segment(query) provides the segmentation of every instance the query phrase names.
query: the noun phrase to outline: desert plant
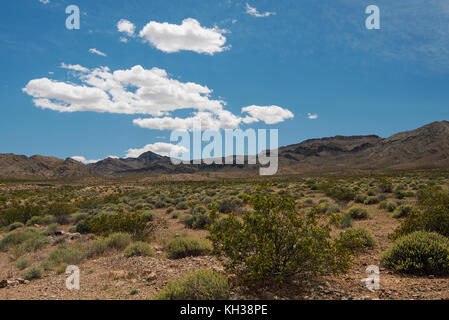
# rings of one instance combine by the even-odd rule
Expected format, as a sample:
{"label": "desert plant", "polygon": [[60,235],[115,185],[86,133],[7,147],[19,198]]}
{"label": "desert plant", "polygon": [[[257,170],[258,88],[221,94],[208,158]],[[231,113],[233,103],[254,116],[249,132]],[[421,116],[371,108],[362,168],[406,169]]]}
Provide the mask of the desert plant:
{"label": "desert plant", "polygon": [[382,264],[388,268],[398,272],[423,275],[428,274],[434,275],[449,274],[449,240],[440,234],[434,232],[430,232],[417,231],[396,240],[394,244],[382,255]]}
{"label": "desert plant", "polygon": [[407,217],[409,213],[413,210],[413,207],[409,205],[402,205],[398,207],[397,207],[394,212],[393,214],[393,218],[400,218]]}
{"label": "desert plant", "polygon": [[339,251],[339,247],[332,242],[330,236],[331,226],[320,224],[317,212],[313,209],[309,212],[297,213],[295,199],[285,194],[280,196],[273,195],[261,186],[250,196],[246,196],[245,202],[251,204],[255,210],[250,214],[243,213],[241,219],[232,214],[219,219],[213,212],[215,222],[210,229],[210,237],[216,254],[227,257],[226,267],[232,272],[236,273],[241,280],[261,280],[276,279],[281,281],[292,274],[314,272],[336,272],[346,270],[349,264],[349,258],[345,250]]}
{"label": "desert plant", "polygon": [[23,276],[24,279],[29,281],[34,279],[38,279],[42,277],[42,271],[41,269],[37,267],[33,267],[24,273]]}
{"label": "desert plant", "polygon": [[187,274],[185,277],[170,281],[167,285],[155,298],[155,300],[225,300],[230,298],[230,285],[226,277],[220,274],[210,270],[200,270],[202,271],[197,271]]}
{"label": "desert plant", "polygon": [[131,244],[124,250],[124,254],[126,257],[141,256],[148,256],[152,257],[155,256],[156,252],[152,249],[148,243],[139,241]]}
{"label": "desert plant", "polygon": [[165,250],[169,258],[173,259],[177,259],[182,258],[189,256],[195,256],[206,255],[211,253],[212,249],[210,242],[206,240],[187,237],[182,238],[175,238],[169,241],[165,246]]}
{"label": "desert plant", "polygon": [[352,227],[354,228],[349,228],[339,234],[336,240],[336,242],[344,247],[349,249],[354,252],[370,248],[374,248],[376,244],[375,240],[371,233],[367,229],[360,227]]}
{"label": "desert plant", "polygon": [[368,212],[366,209],[358,207],[353,207],[349,209],[347,213],[354,219],[366,219],[369,217]]}

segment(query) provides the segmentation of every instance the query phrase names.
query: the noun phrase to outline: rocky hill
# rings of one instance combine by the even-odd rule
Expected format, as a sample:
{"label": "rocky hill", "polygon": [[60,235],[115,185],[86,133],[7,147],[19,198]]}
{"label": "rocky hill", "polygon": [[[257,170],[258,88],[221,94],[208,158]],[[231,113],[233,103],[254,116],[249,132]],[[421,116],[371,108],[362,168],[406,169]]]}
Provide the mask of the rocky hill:
{"label": "rocky hill", "polygon": [[[376,135],[360,136],[338,136],[329,138],[313,139],[279,149],[279,173],[293,173],[332,172],[358,170],[397,170],[420,169],[449,169],[449,121],[442,121],[432,123],[411,131],[402,132],[387,138],[382,138]],[[257,166],[235,165],[173,165],[168,157],[164,157],[148,151],[137,158],[117,159],[109,158],[87,166],[71,159],[62,160],[57,158],[37,156],[29,157],[10,154],[0,154],[0,177],[17,177],[28,176],[49,178],[66,177],[109,176],[122,176],[156,174],[166,174],[226,171],[247,172],[257,169]]]}

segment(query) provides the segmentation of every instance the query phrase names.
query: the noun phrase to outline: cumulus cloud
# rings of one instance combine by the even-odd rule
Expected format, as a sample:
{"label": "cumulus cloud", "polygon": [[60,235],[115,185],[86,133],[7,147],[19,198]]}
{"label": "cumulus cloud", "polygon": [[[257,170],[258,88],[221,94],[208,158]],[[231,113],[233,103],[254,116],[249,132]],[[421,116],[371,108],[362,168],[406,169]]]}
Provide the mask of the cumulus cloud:
{"label": "cumulus cloud", "polygon": [[163,52],[170,53],[178,52],[184,50],[193,51],[199,53],[212,55],[218,52],[221,52],[230,48],[225,46],[226,41],[226,37],[222,35],[228,31],[217,28],[208,28],[202,27],[198,21],[192,18],[184,19],[181,25],[171,24],[166,22],[162,23],[151,21],[140,31],[139,36],[152,45]]}
{"label": "cumulus cloud", "polygon": [[[285,121],[285,120],[293,118],[294,116],[292,112],[288,110],[278,106],[257,106],[254,105],[242,108],[242,112],[246,112],[256,121],[262,121],[267,124],[276,124]],[[251,122],[251,119],[246,120]]]}
{"label": "cumulus cloud", "polygon": [[257,9],[255,7],[251,7],[247,2],[246,4],[246,13],[252,16],[260,18],[263,17],[268,17],[276,14],[275,12],[271,12],[259,13]]}
{"label": "cumulus cloud", "polygon": [[82,84],[76,84],[56,81],[45,78],[31,80],[22,91],[33,97],[35,105],[41,108],[64,112],[87,111],[127,114],[146,114],[159,117],[164,116],[173,111],[181,109],[195,109],[202,111],[220,112],[225,104],[223,100],[214,100],[210,98],[212,91],[208,87],[190,82],[185,83],[170,78],[164,69],[154,68],[148,70],[139,65],[127,70],[118,70],[113,72],[107,67],[96,68],[92,70],[78,65],[67,65],[63,63],[62,67],[70,70],[81,71],[74,76],[79,78]]}
{"label": "cumulus cloud", "polygon": [[100,51],[95,48],[91,48],[90,50],[89,48],[89,52],[93,54],[95,54],[106,57],[107,55],[104,53]]}
{"label": "cumulus cloud", "polygon": [[86,73],[89,72],[89,69],[82,66],[78,64],[77,65],[73,65],[62,63],[60,67],[64,69],[68,69],[69,70],[82,72]]}
{"label": "cumulus cloud", "polygon": [[45,5],[50,3],[50,0],[39,0],[39,2],[43,3]]}
{"label": "cumulus cloud", "polygon": [[97,160],[89,160],[82,156],[73,156],[70,158],[76,161],[80,162],[84,164],[90,164],[97,163],[97,162],[101,161],[101,159]]}
{"label": "cumulus cloud", "polygon": [[129,158],[137,158],[144,153],[151,151],[152,152],[160,155],[169,157],[172,154],[176,154],[188,152],[189,150],[184,147],[168,143],[158,142],[159,143],[149,144],[142,148],[138,149],[128,149],[126,157]]}
{"label": "cumulus cloud", "polygon": [[318,114],[316,114],[308,113],[307,116],[308,119],[314,120],[318,118]]}
{"label": "cumulus cloud", "polygon": [[124,33],[129,36],[132,37],[134,36],[135,30],[136,29],[135,25],[131,22],[125,19],[121,19],[117,24],[117,28],[119,32]]}
{"label": "cumulus cloud", "polygon": [[[292,112],[278,106],[249,106],[241,109],[243,116],[236,115],[225,109],[226,101],[211,98],[212,90],[207,87],[191,82],[181,82],[171,78],[165,70],[157,68],[145,69],[141,66],[135,66],[130,69],[112,71],[107,67],[89,69],[80,65],[70,65],[62,63],[61,67],[72,71],[73,77],[78,79],[80,83],[58,81],[47,78],[32,79],[22,91],[33,97],[33,101],[36,107],[62,112],[78,112],[87,111],[103,113],[132,114],[146,115],[151,117],[134,119],[133,123],[142,128],[161,130],[185,130],[190,131],[195,129],[208,130],[233,129],[243,124],[247,125],[256,122],[262,122],[272,125],[294,117]],[[173,117],[172,113],[178,110],[191,110],[191,115],[183,118]]]}

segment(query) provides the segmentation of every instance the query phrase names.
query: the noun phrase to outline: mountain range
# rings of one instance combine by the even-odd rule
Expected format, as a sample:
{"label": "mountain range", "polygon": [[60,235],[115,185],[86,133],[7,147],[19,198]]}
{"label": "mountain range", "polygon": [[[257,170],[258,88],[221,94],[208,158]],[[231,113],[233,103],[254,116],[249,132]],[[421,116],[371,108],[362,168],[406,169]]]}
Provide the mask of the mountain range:
{"label": "mountain range", "polygon": [[[283,174],[352,171],[383,170],[442,169],[449,169],[449,121],[444,121],[434,122],[414,130],[398,133],[387,138],[382,138],[376,135],[358,136],[337,136],[333,137],[307,140],[300,143],[279,148],[279,169],[278,173]],[[140,175],[215,172],[227,172],[232,171],[238,173],[244,171],[249,173],[258,171],[258,165],[197,165],[189,164],[173,165],[169,158],[151,152],[147,152],[136,158],[117,159],[109,158],[93,164],[86,165],[69,158],[64,160],[52,157],[36,156],[29,157],[11,154],[0,154],[0,177],[9,178],[37,177],[42,178],[70,178],[102,176],[109,177]]]}

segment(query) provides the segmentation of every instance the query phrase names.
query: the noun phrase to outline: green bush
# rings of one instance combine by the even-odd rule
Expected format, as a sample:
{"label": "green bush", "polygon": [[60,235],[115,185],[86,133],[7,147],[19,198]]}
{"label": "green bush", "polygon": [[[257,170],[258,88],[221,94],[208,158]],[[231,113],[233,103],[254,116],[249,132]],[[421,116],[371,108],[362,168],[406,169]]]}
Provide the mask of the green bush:
{"label": "green bush", "polygon": [[88,218],[80,221],[76,224],[75,231],[81,234],[86,234],[91,232],[91,223]]}
{"label": "green bush", "polygon": [[155,256],[156,252],[152,249],[148,243],[144,242],[136,242],[131,244],[124,250],[124,254],[126,257],[141,256],[149,256],[151,257]]}
{"label": "green bush", "polygon": [[94,217],[90,219],[90,228],[93,233],[101,235],[106,236],[112,233],[122,232],[131,234],[135,240],[146,240],[152,231],[154,226],[153,224],[147,222],[145,218],[142,214],[136,213],[132,214],[119,213],[111,215],[105,214],[101,214]]}
{"label": "green bush", "polygon": [[34,267],[30,269],[23,274],[23,278],[26,280],[40,279],[42,276],[42,271],[41,269],[37,267]]}
{"label": "green bush", "polygon": [[0,240],[0,250],[4,250],[3,251],[11,249],[16,256],[20,256],[28,252],[36,251],[42,248],[50,242],[48,238],[44,235],[36,228],[28,228],[12,232],[7,234],[4,238]]}
{"label": "green bush", "polygon": [[64,246],[60,246],[52,251],[49,255],[46,260],[42,265],[46,271],[53,270],[59,273],[63,273],[68,265],[74,265],[78,264],[83,261],[84,255],[81,250],[74,249],[70,249]]}
{"label": "green bush", "polygon": [[369,205],[371,205],[379,203],[379,200],[377,196],[369,196],[369,198],[368,196],[364,202],[364,204]]}
{"label": "green bush", "polygon": [[366,219],[369,217],[368,212],[366,209],[358,207],[353,207],[349,209],[347,213],[354,219]]}
{"label": "green bush", "polygon": [[394,232],[392,235],[393,238],[397,238],[403,235],[417,231],[421,231],[436,232],[444,236],[449,237],[449,195],[445,192],[434,186],[430,186],[419,190],[417,194],[418,201],[417,210],[411,210],[398,228]]}
{"label": "green bush", "polygon": [[413,207],[409,205],[402,205],[398,207],[397,207],[394,212],[393,214],[393,218],[400,218],[407,217],[410,212],[412,211]]}
{"label": "green bush", "polygon": [[349,249],[354,252],[370,248],[374,248],[376,244],[375,240],[371,233],[367,229],[360,227],[352,227],[354,228],[349,228],[339,234],[336,240],[336,242],[344,247]]}
{"label": "green bush", "polygon": [[195,229],[205,229],[209,226],[211,222],[211,218],[209,217],[208,213],[196,212],[193,214],[189,214],[185,215],[181,218],[181,222],[187,226],[188,228]]}
{"label": "green bush", "polygon": [[176,205],[176,209],[179,210],[187,210],[189,207],[187,203],[188,202],[183,201],[181,202],[180,202]]}
{"label": "green bush", "polygon": [[227,300],[230,296],[230,286],[226,277],[210,270],[203,270],[190,273],[182,278],[170,281],[167,285],[155,298],[155,300]]}
{"label": "green bush", "polygon": [[364,203],[367,198],[367,195],[363,194],[357,194],[354,198],[354,202],[357,203]]}
{"label": "green bush", "polygon": [[178,259],[190,256],[195,256],[206,255],[211,253],[212,249],[210,242],[206,240],[187,237],[182,238],[175,238],[169,241],[165,246],[165,250],[169,258],[174,259]]}
{"label": "green bush", "polygon": [[242,201],[239,199],[235,197],[231,197],[230,199],[225,199],[219,202],[218,204],[218,208],[219,212],[227,214],[228,213],[236,212],[242,205]]}
{"label": "green bush", "polygon": [[397,272],[424,275],[437,275],[449,273],[449,240],[445,237],[439,234],[432,232],[417,231],[396,240],[394,244],[382,255],[382,264],[388,268]]}
{"label": "green bush", "polygon": [[25,227],[24,226],[24,224],[20,222],[16,222],[14,223],[13,223],[7,227],[8,232],[9,231],[12,231],[17,229]]}
{"label": "green bush", "polygon": [[120,233],[115,233],[110,235],[105,239],[107,247],[110,248],[118,250],[122,250],[126,248],[132,241],[132,238],[130,234],[119,232]]}
{"label": "green bush", "polygon": [[243,213],[241,219],[232,214],[219,219],[213,212],[215,222],[210,229],[210,239],[213,243],[214,253],[227,258],[226,268],[238,275],[241,280],[251,281],[276,279],[281,281],[293,274],[301,273],[336,272],[347,270],[349,263],[349,256],[347,250],[340,250],[341,247],[332,242],[330,234],[331,229],[330,225],[321,225],[318,213],[313,209],[309,212],[297,212],[295,199],[286,194],[277,196],[269,192],[266,188],[258,187],[251,196],[246,196],[245,202],[253,206],[254,210],[251,214]]}

